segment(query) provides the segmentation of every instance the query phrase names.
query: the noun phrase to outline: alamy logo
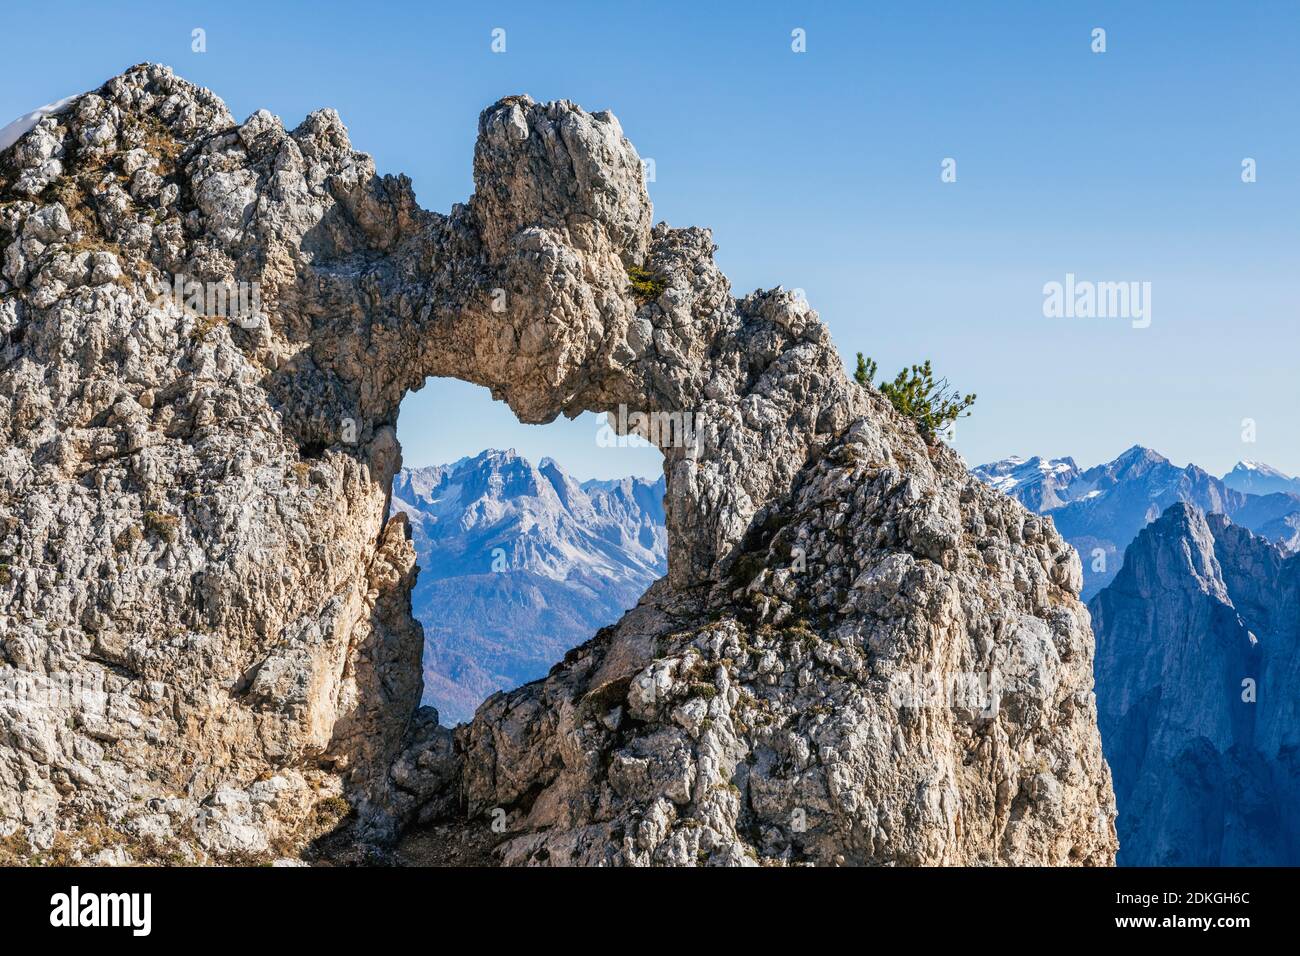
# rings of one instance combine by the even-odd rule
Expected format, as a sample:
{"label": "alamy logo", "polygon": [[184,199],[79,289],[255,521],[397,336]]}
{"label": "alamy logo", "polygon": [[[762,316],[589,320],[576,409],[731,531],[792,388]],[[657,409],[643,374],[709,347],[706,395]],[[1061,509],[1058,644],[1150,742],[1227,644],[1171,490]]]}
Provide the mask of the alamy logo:
{"label": "alamy logo", "polygon": [[174,276],[170,283],[164,283],[162,290],[152,303],[155,308],[164,309],[169,303],[182,311],[192,314],[227,318],[246,329],[258,328],[263,324],[264,318],[261,309],[260,284],[256,282],[233,281],[203,282],[187,277],[182,273]]}
{"label": "alamy logo", "polygon": [[613,447],[622,448],[634,444],[637,438],[661,448],[685,448],[687,458],[696,458],[703,450],[705,416],[699,413],[658,411],[629,413],[626,404],[619,404],[618,413],[608,412],[598,429],[596,441],[598,447],[606,448]]}
{"label": "alamy logo", "polygon": [[12,702],[19,705],[33,704],[47,709],[72,709],[88,714],[103,715],[107,710],[109,690],[101,674],[95,676],[62,672],[43,674],[7,668],[0,675],[0,703]]}
{"label": "alamy logo", "polygon": [[891,675],[888,690],[892,703],[900,709],[916,710],[945,708],[970,710],[987,717],[995,716],[999,708],[999,695],[993,676],[979,672],[958,672],[948,675],[932,672],[917,671],[901,671]]}
{"label": "alamy logo", "polygon": [[1087,280],[1076,280],[1074,273],[1066,273],[1065,283],[1050,281],[1043,286],[1043,316],[1050,318],[1110,318],[1131,319],[1133,328],[1147,328],[1151,323],[1151,281],[1094,282]]}
{"label": "alamy logo", "polygon": [[59,893],[51,896],[50,924],[55,927],[130,927],[136,937],[148,936],[151,931],[151,893],[81,893],[75,884],[68,893]]}

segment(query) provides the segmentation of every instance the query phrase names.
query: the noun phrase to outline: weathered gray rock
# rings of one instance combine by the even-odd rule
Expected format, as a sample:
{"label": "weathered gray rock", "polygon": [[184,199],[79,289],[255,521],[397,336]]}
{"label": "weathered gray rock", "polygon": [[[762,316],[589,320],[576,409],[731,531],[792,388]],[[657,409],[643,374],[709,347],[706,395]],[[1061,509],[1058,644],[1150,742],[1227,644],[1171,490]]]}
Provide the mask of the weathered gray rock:
{"label": "weathered gray rock", "polygon": [[[7,571],[0,586],[0,822],[39,846],[87,843],[90,828],[112,827],[138,859],[164,849],[201,859],[282,858],[337,820],[344,798],[355,813],[349,840],[383,842],[402,821],[490,814],[509,823],[503,862],[1111,863],[1113,802],[1091,698],[1091,643],[1076,557],[1046,521],[968,477],[954,453],[928,444],[880,396],[849,381],[824,326],[806,303],[781,289],[732,299],[706,230],[653,226],[639,160],[612,115],[510,96],[481,115],[473,197],[446,216],[419,210],[405,178],[379,177],[330,110],[289,131],[264,111],[237,125],[217,98],[154,66],[139,66],[38,124],[0,159],[0,333],[0,557]],[[394,428],[402,396],[436,374],[485,384],[526,422],[591,411],[652,413],[665,461],[669,572],[620,623],[569,654],[546,680],[489,700],[454,739],[418,711],[420,631],[409,614],[414,558],[403,515],[384,522],[388,492],[401,460]],[[252,308],[207,303],[202,316],[157,295],[181,274],[198,283],[257,282]],[[932,700],[918,688],[992,679],[992,692]]]}

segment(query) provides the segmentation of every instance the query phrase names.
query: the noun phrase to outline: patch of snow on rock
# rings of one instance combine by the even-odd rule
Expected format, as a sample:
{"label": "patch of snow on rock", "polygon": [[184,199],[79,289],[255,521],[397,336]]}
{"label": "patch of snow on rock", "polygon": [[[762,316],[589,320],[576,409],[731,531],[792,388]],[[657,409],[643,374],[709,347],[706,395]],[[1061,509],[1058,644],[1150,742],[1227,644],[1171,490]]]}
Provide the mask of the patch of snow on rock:
{"label": "patch of snow on rock", "polygon": [[18,118],[0,130],[0,152],[6,150],[12,146],[36,125],[43,117],[61,112],[73,103],[81,94],[76,94],[38,108]]}

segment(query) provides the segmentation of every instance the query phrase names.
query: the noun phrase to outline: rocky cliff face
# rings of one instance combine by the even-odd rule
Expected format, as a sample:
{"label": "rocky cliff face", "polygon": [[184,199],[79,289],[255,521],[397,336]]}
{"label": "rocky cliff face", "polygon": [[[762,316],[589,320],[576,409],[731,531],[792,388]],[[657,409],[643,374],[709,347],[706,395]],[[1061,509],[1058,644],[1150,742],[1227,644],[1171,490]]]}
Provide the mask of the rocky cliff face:
{"label": "rocky cliff face", "polygon": [[[291,132],[263,111],[238,124],[216,97],[155,66],[139,66],[40,121],[0,158],[0,333],[0,516],[3,700],[0,704],[0,820],[12,843],[81,858],[188,856],[215,860],[295,852],[348,809],[347,840],[383,845],[409,819],[504,819],[503,862],[1111,863],[1115,851],[1113,798],[1096,728],[1091,643],[1077,557],[1047,522],[967,475],[953,452],[929,445],[877,394],[850,383],[824,326],[804,302],[781,290],[732,298],[706,230],[653,226],[639,160],[611,114],[510,96],[480,116],[473,197],[444,216],[418,209],[406,179],[377,176],[332,111],[316,112]],[[454,738],[418,705],[420,632],[409,611],[415,559],[404,514],[384,520],[400,456],[393,429],[402,395],[435,374],[482,383],[529,423],[587,411],[647,413],[665,458],[668,573],[618,625],[569,654],[544,681],[492,698]],[[212,292],[255,282],[255,307],[232,309]]]}
{"label": "rocky cliff face", "polygon": [[619,619],[667,569],[662,480],[576,481],[550,458],[535,465],[513,452],[491,450],[446,466],[401,470],[394,482],[393,507],[408,514],[419,572],[412,598],[413,613],[424,629],[424,702],[436,708],[444,725],[467,721],[491,693],[540,678],[570,649]]}
{"label": "rocky cliff face", "polygon": [[1215,515],[1178,503],[1145,530],[1128,549],[1120,575],[1090,602],[1098,643],[1096,666],[1100,723],[1106,755],[1114,773],[1122,863],[1137,865],[1294,865],[1300,861],[1300,835],[1293,812],[1300,799],[1300,736],[1295,689],[1300,678],[1300,556],[1286,557],[1278,547]]}

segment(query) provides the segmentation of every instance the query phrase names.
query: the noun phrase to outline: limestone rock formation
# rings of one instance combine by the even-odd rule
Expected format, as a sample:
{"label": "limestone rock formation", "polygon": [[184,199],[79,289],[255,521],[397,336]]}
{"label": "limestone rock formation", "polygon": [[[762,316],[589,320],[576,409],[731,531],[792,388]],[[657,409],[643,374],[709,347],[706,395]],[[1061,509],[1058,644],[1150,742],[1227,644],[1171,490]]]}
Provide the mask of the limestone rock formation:
{"label": "limestone rock formation", "polygon": [[1120,575],[1089,603],[1097,629],[1099,721],[1119,803],[1120,863],[1151,866],[1294,865],[1300,862],[1300,835],[1293,810],[1300,802],[1300,720],[1295,689],[1300,678],[1300,555],[1286,556],[1279,547],[1215,514],[1181,503],[1171,507],[1130,545]]}
{"label": "limestone rock formation", "polygon": [[[242,859],[294,853],[346,814],[346,839],[382,847],[408,821],[506,819],[502,862],[1112,863],[1114,797],[1096,729],[1091,639],[1076,556],[1046,521],[968,476],[954,453],[929,444],[876,393],[851,383],[817,313],[783,289],[732,297],[707,230],[653,225],[639,159],[611,114],[510,96],[481,114],[473,196],[444,215],[420,210],[404,177],[379,177],[331,110],[314,113],[291,132],[264,110],[238,124],[214,95],[145,64],[41,120],[0,158],[0,521],[0,831],[25,848],[76,859]],[[409,612],[414,560],[404,515],[384,519],[400,457],[394,427],[402,397],[434,375],[484,384],[528,423],[593,410],[646,428],[664,451],[669,572],[620,623],[569,654],[544,681],[492,698],[454,736],[418,709],[420,633]]]}

